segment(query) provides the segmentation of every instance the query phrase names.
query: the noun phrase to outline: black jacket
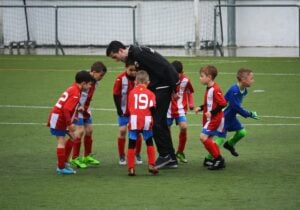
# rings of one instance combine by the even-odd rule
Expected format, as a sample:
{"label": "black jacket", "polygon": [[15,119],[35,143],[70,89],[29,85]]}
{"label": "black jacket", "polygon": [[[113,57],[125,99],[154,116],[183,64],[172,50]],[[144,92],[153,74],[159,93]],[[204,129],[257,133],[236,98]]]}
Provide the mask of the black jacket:
{"label": "black jacket", "polygon": [[150,83],[148,88],[153,91],[157,88],[161,87],[168,86],[174,91],[179,81],[179,76],[174,67],[161,55],[152,49],[147,47],[135,46],[131,45],[129,48],[127,62],[134,64],[140,70],[144,70],[148,72],[150,79]]}

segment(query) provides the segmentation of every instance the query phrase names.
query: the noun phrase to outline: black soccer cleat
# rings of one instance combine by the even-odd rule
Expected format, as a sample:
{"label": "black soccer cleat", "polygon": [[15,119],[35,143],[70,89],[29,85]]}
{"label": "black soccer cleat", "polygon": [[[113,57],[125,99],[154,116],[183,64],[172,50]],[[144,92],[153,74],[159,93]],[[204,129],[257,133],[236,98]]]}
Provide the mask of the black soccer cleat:
{"label": "black soccer cleat", "polygon": [[240,155],[238,154],[233,146],[229,145],[228,141],[226,141],[223,146],[223,147],[229,151],[230,151],[231,154],[236,157]]}
{"label": "black soccer cleat", "polygon": [[213,164],[207,168],[210,170],[219,170],[225,168],[225,162],[224,158],[220,155],[219,157],[213,160]]}
{"label": "black soccer cleat", "polygon": [[204,161],[203,162],[203,166],[205,167],[209,167],[213,165],[213,160],[211,159],[209,159],[205,157]]}

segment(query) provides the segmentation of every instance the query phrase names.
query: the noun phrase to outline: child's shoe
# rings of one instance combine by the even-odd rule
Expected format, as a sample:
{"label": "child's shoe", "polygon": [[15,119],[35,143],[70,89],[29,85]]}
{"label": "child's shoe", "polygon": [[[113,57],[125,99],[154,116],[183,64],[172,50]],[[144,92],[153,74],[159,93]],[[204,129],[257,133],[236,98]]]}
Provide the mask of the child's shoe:
{"label": "child's shoe", "polygon": [[185,154],[182,152],[177,152],[176,155],[177,159],[181,162],[183,163],[187,163],[188,162],[186,158],[185,159]]}
{"label": "child's shoe", "polygon": [[92,155],[89,155],[85,157],[84,156],[82,162],[86,164],[97,165],[101,164],[100,163],[100,161],[99,161],[91,156]]}
{"label": "child's shoe", "polygon": [[124,155],[121,155],[119,161],[119,165],[126,165],[127,163]]}
{"label": "child's shoe", "polygon": [[133,168],[129,168],[128,171],[128,176],[135,176],[135,169]]}
{"label": "child's shoe", "polygon": [[71,160],[70,162],[72,165],[78,167],[76,168],[81,168],[82,169],[87,168],[87,165],[83,162],[82,161],[80,157],[78,157],[76,158]]}
{"label": "child's shoe", "polygon": [[140,155],[141,154],[136,154],[135,156],[136,164],[138,164],[138,165],[143,163],[142,159]]}
{"label": "child's shoe", "polygon": [[56,170],[57,174],[64,174],[69,175],[76,174],[76,170],[75,172],[72,168],[66,168],[66,167],[62,169],[58,168]]}
{"label": "child's shoe", "polygon": [[159,172],[156,166],[154,165],[149,165],[148,167],[148,171],[153,174],[154,174],[154,175],[159,173]]}

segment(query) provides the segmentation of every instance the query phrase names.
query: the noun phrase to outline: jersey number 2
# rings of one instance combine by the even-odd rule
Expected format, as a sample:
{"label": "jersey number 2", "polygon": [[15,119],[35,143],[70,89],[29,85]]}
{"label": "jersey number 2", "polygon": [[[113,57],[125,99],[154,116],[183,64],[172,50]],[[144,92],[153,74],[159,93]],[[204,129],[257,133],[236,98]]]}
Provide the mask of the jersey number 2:
{"label": "jersey number 2", "polygon": [[68,93],[66,92],[64,92],[61,97],[60,97],[55,105],[56,107],[61,108],[62,108],[62,105],[59,103],[64,102],[68,99]]}

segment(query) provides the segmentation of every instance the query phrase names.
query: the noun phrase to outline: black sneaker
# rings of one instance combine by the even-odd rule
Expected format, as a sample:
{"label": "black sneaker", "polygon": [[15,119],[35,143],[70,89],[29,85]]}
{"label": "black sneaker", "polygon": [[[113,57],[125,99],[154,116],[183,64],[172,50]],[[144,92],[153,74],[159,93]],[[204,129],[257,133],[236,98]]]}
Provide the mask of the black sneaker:
{"label": "black sneaker", "polygon": [[178,161],[176,160],[171,159],[171,160],[168,164],[164,165],[161,169],[177,169],[178,167]]}
{"label": "black sneaker", "polygon": [[226,141],[223,146],[225,149],[229,150],[232,155],[237,157],[238,156],[240,155],[235,151],[235,148],[233,146],[229,145],[228,141]]}
{"label": "black sneaker", "polygon": [[223,157],[221,156],[219,156],[219,157],[213,160],[213,165],[209,166],[208,169],[211,170],[217,170],[225,168],[225,161]]}
{"label": "black sneaker", "polygon": [[157,168],[159,168],[157,169],[161,168],[171,162],[172,160],[170,156],[171,155],[168,155],[164,157],[160,156],[158,157],[155,163],[156,167]]}
{"label": "black sneaker", "polygon": [[203,162],[203,166],[205,167],[209,167],[213,165],[213,160],[211,159],[209,159],[205,157],[204,161]]}

